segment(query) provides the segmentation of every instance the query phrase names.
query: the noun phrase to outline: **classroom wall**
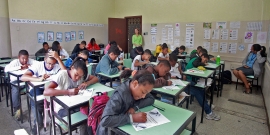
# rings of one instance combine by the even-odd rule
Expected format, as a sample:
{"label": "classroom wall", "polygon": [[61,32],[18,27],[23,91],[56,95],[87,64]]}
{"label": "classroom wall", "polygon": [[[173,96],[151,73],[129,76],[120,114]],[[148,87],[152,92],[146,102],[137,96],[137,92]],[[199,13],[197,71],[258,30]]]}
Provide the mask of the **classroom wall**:
{"label": "classroom wall", "polygon": [[[76,31],[77,35],[79,30],[83,30],[85,35],[84,36],[87,43],[94,37],[99,45],[100,42],[106,44],[108,41],[107,27],[108,17],[114,17],[114,1],[100,0],[82,0],[78,1],[70,0],[48,0],[44,1],[30,0],[13,0],[8,2],[9,8],[9,18],[25,19],[42,20],[61,21],[74,22],[93,23],[104,24],[104,27],[84,26],[61,25],[45,24],[38,24],[16,23],[10,23],[11,46],[12,50],[12,56],[16,56],[19,50],[23,49],[27,49],[32,56],[36,51],[42,47],[42,44],[37,42],[37,32],[45,32],[45,38],[47,38],[47,31],[54,31],[54,38],[56,38],[56,32],[63,32],[63,41],[64,39],[64,32]],[[69,52],[72,51],[75,44],[83,41],[78,39],[67,42],[64,41],[60,44]],[[49,42],[50,45],[53,42]]]}
{"label": "classroom wall", "polygon": [[8,1],[6,0],[1,0],[0,3],[0,29],[1,27],[0,34],[0,57],[7,57],[11,56],[10,39],[9,22],[8,5]]}

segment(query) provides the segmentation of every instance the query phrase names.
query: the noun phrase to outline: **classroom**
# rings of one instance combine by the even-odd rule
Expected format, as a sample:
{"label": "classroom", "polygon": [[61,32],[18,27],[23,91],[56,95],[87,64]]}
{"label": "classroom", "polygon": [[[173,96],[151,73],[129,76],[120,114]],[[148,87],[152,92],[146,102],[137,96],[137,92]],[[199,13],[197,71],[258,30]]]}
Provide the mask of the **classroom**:
{"label": "classroom", "polygon": [[7,135],[47,135],[51,134],[88,135],[126,134],[143,135],[185,135],[189,134],[200,135],[223,135],[227,134],[248,135],[270,135],[270,85],[267,80],[270,76],[270,0],[135,0],[33,0],[0,0],[0,108],[0,134]]}

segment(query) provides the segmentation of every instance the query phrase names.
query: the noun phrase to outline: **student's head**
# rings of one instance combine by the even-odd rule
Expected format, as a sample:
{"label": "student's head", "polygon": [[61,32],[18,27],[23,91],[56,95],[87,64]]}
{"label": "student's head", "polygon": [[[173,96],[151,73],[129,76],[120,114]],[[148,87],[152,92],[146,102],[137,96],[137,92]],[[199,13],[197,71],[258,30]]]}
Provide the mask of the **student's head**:
{"label": "student's head", "polygon": [[49,57],[49,55],[50,54],[46,53],[45,58],[44,60],[46,69],[50,70],[54,68],[54,66],[57,62],[57,60],[53,57]]}
{"label": "student's head", "polygon": [[[145,70],[140,70],[136,72],[131,81],[129,87],[131,91],[132,95],[135,100],[137,100],[145,98],[146,94],[148,94],[153,89],[155,82],[155,81],[152,74],[148,71],[144,69]],[[132,70],[125,70],[121,73],[120,77],[121,79],[123,78],[127,78],[131,76],[132,72]]]}
{"label": "student's head", "polygon": [[59,51],[61,47],[60,48],[60,43],[58,41],[54,41],[52,44],[52,51],[54,51],[59,52]]}
{"label": "student's head", "polygon": [[171,66],[169,62],[170,61],[165,60],[161,60],[155,68],[156,71],[158,72],[159,76],[163,77],[164,76],[171,70]]}
{"label": "student's head", "polygon": [[261,46],[258,44],[253,44],[251,48],[251,52],[255,54],[259,51],[261,51]]}
{"label": "student's head", "polygon": [[143,52],[142,56],[142,60],[149,60],[151,57],[151,51],[148,49],[147,49]]}
{"label": "student's head", "polygon": [[261,46],[261,52],[260,52],[262,57],[267,57],[267,54],[265,53],[266,51],[266,47],[265,46]]}
{"label": "student's head", "polygon": [[70,69],[70,75],[73,81],[75,82],[79,80],[83,77],[84,81],[85,80],[88,74],[88,69],[87,71],[86,63],[84,59],[80,57],[76,57],[73,61],[73,62]]}
{"label": "student's head", "polygon": [[183,45],[181,45],[179,49],[179,53],[183,53],[185,51],[186,47]]}
{"label": "student's head", "polygon": [[83,58],[86,62],[88,59],[89,55],[89,51],[88,50],[84,50],[80,52],[79,51],[78,57],[79,57]]}
{"label": "student's head", "polygon": [[118,45],[111,45],[108,51],[108,54],[111,60],[114,61],[115,61],[118,56],[120,55],[120,51],[118,47],[116,46]]}
{"label": "student's head", "polygon": [[80,49],[84,49],[86,45],[86,41],[81,41],[81,44],[79,46]]}
{"label": "student's head", "polygon": [[206,49],[202,48],[199,53],[199,57],[200,56],[205,53],[208,54],[208,51]]}
{"label": "student's head", "polygon": [[201,62],[203,63],[207,63],[209,59],[209,55],[206,53],[205,53],[201,55]]}
{"label": "student's head", "polygon": [[140,30],[139,32],[139,28],[135,28],[135,34],[139,34]]}
{"label": "student's head", "polygon": [[95,38],[91,38],[90,43],[90,44],[94,45],[96,43]]}
{"label": "student's head", "polygon": [[22,65],[26,65],[28,61],[29,55],[29,54],[27,50],[20,50],[18,56],[18,58],[20,62]]}
{"label": "student's head", "polygon": [[162,48],[162,52],[165,56],[168,52],[168,47],[166,43],[163,43]]}
{"label": "student's head", "polygon": [[198,46],[197,48],[197,52],[198,54],[201,50],[202,49],[204,48],[202,46]]}
{"label": "student's head", "polygon": [[169,58],[170,65],[174,67],[177,62],[177,56],[175,54],[171,54],[170,53]]}
{"label": "student's head", "polygon": [[43,42],[43,48],[47,51],[49,48],[49,46],[47,42]]}
{"label": "student's head", "polygon": [[117,45],[116,41],[112,41],[108,44],[113,45]]}

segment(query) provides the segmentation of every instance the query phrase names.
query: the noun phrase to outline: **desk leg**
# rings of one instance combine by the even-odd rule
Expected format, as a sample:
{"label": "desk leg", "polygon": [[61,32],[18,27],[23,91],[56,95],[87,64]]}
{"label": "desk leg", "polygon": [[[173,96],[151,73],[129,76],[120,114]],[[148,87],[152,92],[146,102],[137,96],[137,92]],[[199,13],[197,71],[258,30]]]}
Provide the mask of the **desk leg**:
{"label": "desk leg", "polygon": [[54,107],[52,98],[50,96],[50,106],[51,110],[50,108],[52,117],[51,122],[51,126],[53,134],[54,135],[56,135],[55,126],[55,113],[54,115],[55,111],[54,113]]}
{"label": "desk leg", "polygon": [[[201,115],[201,123],[203,123],[203,120],[204,116],[203,118],[204,114],[205,109],[204,108],[206,98],[205,100],[206,96],[207,93],[206,90],[204,87],[204,92],[205,94],[203,96],[203,103]],[[205,80],[205,88],[207,86],[207,77]]]}
{"label": "desk leg", "polygon": [[219,76],[218,86],[217,93],[217,97],[219,97],[219,93],[221,88],[221,79],[222,81],[221,74],[222,74],[221,70],[221,66],[219,66],[219,72],[218,76]]}
{"label": "desk leg", "polygon": [[[34,92],[34,101],[35,107],[36,119],[36,123],[37,131],[38,135],[40,135],[39,124],[39,119],[37,118],[39,118],[38,114],[39,116],[38,111],[38,110],[37,106],[38,108],[37,104],[36,100],[37,102],[36,97],[36,88],[35,87],[33,88]],[[31,107],[30,106],[30,108],[31,108]],[[30,111],[31,111],[31,110],[30,109]],[[41,117],[41,116],[40,115],[40,117]]]}
{"label": "desk leg", "polygon": [[9,96],[10,93],[9,92],[10,86],[10,82],[9,84],[6,80],[4,81],[5,85],[4,83],[5,88],[6,98],[6,104],[8,108],[9,106],[8,102]]}
{"label": "desk leg", "polygon": [[188,85],[188,95],[190,95],[190,96],[187,97],[186,105],[186,109],[188,109],[189,105],[190,97],[191,97],[190,93],[190,89],[191,87],[192,86]]}
{"label": "desk leg", "polygon": [[71,122],[71,116],[70,109],[68,109],[68,118],[67,116],[68,120],[68,127],[69,135],[72,135]]}
{"label": "desk leg", "polygon": [[[221,85],[220,96],[221,98],[223,87],[223,82],[221,80]],[[223,78],[223,74],[225,66],[226,65],[222,65],[222,71],[221,78]]]}
{"label": "desk leg", "polygon": [[192,133],[190,134],[194,134],[196,129],[196,117],[194,117],[194,119],[192,121]]}
{"label": "desk leg", "polygon": [[211,90],[211,93],[210,106],[211,109],[211,105],[213,104],[213,98],[214,90],[216,86],[216,76],[215,78],[216,71],[214,71],[213,78],[213,86]]}
{"label": "desk leg", "polygon": [[110,86],[112,89],[112,78],[110,78]]}

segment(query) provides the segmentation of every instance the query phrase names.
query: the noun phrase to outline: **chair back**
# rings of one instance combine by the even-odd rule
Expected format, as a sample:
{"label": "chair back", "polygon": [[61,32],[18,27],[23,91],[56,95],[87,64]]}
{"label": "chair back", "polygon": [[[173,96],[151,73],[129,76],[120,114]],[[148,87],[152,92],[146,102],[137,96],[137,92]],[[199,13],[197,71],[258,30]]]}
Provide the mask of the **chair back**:
{"label": "chair back", "polygon": [[132,59],[124,59],[123,61],[123,65],[128,68],[131,68],[132,63]]}

